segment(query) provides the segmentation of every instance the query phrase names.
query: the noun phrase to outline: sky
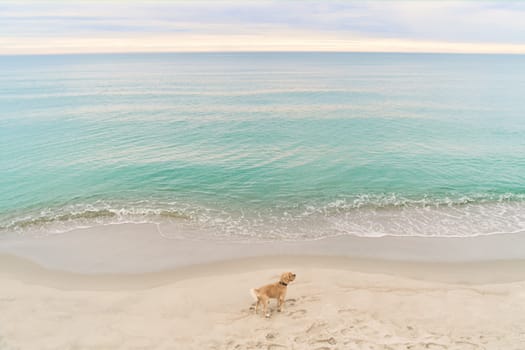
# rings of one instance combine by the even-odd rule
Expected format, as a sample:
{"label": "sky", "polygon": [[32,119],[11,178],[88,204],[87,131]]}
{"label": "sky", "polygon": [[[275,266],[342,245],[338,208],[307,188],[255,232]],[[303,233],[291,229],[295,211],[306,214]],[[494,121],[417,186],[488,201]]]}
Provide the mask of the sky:
{"label": "sky", "polygon": [[132,1],[72,0],[68,1],[4,0],[0,4],[0,55],[29,54],[132,52],[265,51],[348,51],[371,52],[447,52],[470,53],[514,53],[525,54],[525,1],[377,1],[307,1],[257,1],[253,0],[235,1],[168,1]]}

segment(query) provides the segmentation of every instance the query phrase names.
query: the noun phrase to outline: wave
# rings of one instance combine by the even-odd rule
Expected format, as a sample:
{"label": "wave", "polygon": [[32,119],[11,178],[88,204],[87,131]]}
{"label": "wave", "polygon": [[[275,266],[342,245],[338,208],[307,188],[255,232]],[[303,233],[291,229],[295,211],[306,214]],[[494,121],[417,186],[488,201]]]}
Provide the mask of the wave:
{"label": "wave", "polygon": [[425,195],[417,197],[409,196],[393,193],[381,194],[361,194],[353,196],[344,197],[330,201],[327,204],[320,206],[311,205],[306,207],[308,213],[314,212],[333,213],[339,213],[343,211],[350,211],[363,208],[378,209],[401,208],[424,208],[433,207],[437,208],[465,206],[471,204],[508,203],[525,202],[525,194],[519,193],[505,193],[499,194],[475,193],[467,195],[461,194],[451,194],[438,197],[429,195]]}
{"label": "wave", "polygon": [[43,235],[68,232],[74,229],[112,224],[131,223],[149,223],[157,225],[161,234],[167,238],[220,239],[293,240],[316,239],[341,235],[354,235],[367,237],[392,236],[461,237],[520,232],[525,232],[525,195],[508,193],[497,195],[480,194],[464,196],[433,198],[429,196],[411,198],[393,194],[368,194],[335,199],[321,203],[309,202],[263,206],[242,207],[225,204],[222,208],[184,203],[153,201],[139,201],[127,203],[98,202],[89,204],[79,204],[0,216],[0,233],[10,233],[34,235]]}
{"label": "wave", "polygon": [[120,204],[102,202],[98,202],[93,204],[79,204],[53,208],[48,208],[37,211],[30,211],[23,213],[12,214],[0,220],[0,232],[34,232],[39,231],[43,233],[60,233],[69,231],[78,228],[117,223],[157,223],[161,218],[172,219],[190,220],[192,217],[181,210],[173,209],[156,208],[151,206],[147,206],[139,207],[140,203],[131,203],[128,206]]}

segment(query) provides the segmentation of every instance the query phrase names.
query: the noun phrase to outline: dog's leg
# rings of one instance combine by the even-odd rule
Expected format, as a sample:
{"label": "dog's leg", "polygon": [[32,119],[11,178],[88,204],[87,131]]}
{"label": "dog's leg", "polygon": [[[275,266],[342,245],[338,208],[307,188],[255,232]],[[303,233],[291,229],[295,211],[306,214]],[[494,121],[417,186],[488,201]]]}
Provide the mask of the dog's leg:
{"label": "dog's leg", "polygon": [[281,312],[283,311],[284,299],[285,298],[281,296],[280,298],[279,296],[278,303],[278,311]]}
{"label": "dog's leg", "polygon": [[263,310],[266,318],[270,317],[270,314],[268,310],[269,299],[265,298],[263,299],[262,300],[263,306]]}
{"label": "dog's leg", "polygon": [[255,309],[255,314],[257,314],[258,310],[259,302],[260,304],[260,299],[258,298],[256,302]]}

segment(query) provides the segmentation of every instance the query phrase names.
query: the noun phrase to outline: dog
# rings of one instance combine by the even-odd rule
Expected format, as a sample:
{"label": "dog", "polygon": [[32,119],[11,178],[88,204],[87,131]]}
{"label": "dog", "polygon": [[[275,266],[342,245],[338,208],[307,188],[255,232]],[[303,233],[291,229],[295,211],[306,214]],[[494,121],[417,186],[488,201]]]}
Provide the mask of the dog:
{"label": "dog", "polygon": [[289,272],[285,272],[280,276],[280,280],[278,282],[261,287],[256,289],[254,288],[249,291],[256,302],[255,309],[255,314],[257,314],[259,304],[262,303],[264,313],[266,317],[270,317],[267,307],[270,299],[277,299],[278,305],[278,310],[280,313],[283,309],[283,306],[285,299],[288,284],[295,280],[296,274]]}

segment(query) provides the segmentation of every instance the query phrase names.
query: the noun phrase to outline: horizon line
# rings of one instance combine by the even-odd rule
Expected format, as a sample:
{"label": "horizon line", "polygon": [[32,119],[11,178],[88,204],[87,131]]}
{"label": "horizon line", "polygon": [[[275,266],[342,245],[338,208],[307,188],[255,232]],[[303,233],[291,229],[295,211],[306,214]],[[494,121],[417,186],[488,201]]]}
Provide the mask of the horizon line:
{"label": "horizon line", "polygon": [[206,51],[202,50],[200,51],[125,51],[103,52],[59,52],[37,53],[0,53],[0,57],[31,56],[69,56],[92,55],[105,55],[150,54],[229,54],[243,54],[294,53],[312,53],[335,54],[349,54],[353,53],[358,54],[414,54],[457,55],[501,55],[524,56],[525,52],[462,52],[440,51],[350,51],[336,50],[332,51],[328,50],[212,50]]}

